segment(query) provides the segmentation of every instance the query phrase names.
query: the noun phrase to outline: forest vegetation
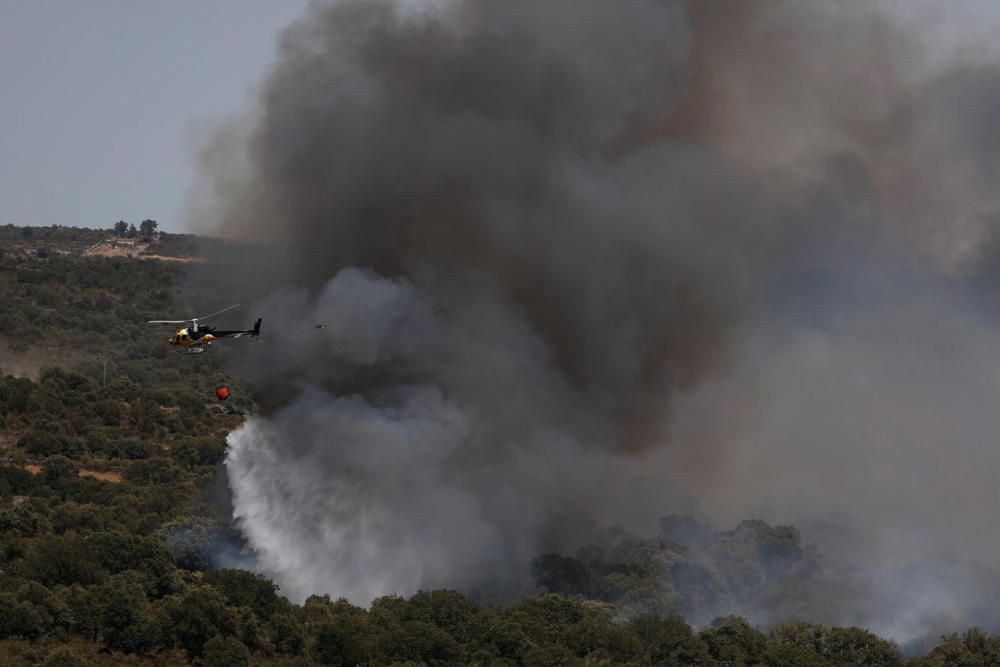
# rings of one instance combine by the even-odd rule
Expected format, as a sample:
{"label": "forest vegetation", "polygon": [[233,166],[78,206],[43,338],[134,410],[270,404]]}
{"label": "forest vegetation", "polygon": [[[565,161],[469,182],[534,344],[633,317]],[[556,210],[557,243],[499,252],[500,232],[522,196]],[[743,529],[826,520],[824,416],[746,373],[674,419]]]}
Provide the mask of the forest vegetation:
{"label": "forest vegetation", "polygon": [[[220,383],[232,388],[236,407],[253,409],[253,390],[223,366],[220,355],[177,355],[143,322],[181,310],[191,297],[177,286],[185,264],[165,261],[81,256],[82,250],[115,231],[0,226],[0,664],[7,665],[310,665],[520,665],[531,667],[583,665],[830,666],[983,666],[1000,664],[1000,638],[976,629],[944,637],[920,657],[905,657],[894,643],[861,628],[828,627],[800,619],[761,629],[738,616],[711,617],[714,609],[773,604],[790,588],[808,584],[820,558],[792,528],[751,521],[719,534],[686,517],[664,517],[659,536],[641,539],[614,528],[577,554],[540,553],[533,566],[537,593],[501,603],[445,590],[378,598],[366,609],[322,594],[294,604],[267,578],[239,566],[249,563],[218,494],[226,434],[242,421],[238,410],[222,409],[213,392]],[[192,255],[199,248],[193,237],[163,234],[158,255]]]}

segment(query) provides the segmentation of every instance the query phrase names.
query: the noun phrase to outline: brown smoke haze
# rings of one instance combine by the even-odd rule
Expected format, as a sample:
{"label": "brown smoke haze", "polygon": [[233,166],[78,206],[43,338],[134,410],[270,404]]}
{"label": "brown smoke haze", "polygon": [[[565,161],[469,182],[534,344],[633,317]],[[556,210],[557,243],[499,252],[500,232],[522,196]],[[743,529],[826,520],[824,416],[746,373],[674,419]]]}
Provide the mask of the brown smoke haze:
{"label": "brown smoke haze", "polygon": [[269,258],[231,276],[237,293],[258,295],[268,341],[246,360],[266,390],[270,409],[231,435],[228,464],[236,519],[263,569],[293,598],[328,592],[365,604],[378,595],[427,588],[530,590],[527,567],[560,511],[570,505],[641,532],[667,513],[695,513],[723,528],[749,516],[796,524],[831,557],[850,562],[874,582],[856,606],[810,601],[816,621],[865,624],[905,642],[939,629],[998,620],[982,613],[1000,543],[988,523],[1000,507],[996,426],[1000,381],[996,310],[985,296],[996,282],[1000,68],[984,62],[933,57],[918,21],[865,2],[486,0],[423,2],[346,0],[316,3],[285,33],[255,109],[221,129],[203,154],[204,175],[191,197],[193,227],[226,237],[267,243]]}

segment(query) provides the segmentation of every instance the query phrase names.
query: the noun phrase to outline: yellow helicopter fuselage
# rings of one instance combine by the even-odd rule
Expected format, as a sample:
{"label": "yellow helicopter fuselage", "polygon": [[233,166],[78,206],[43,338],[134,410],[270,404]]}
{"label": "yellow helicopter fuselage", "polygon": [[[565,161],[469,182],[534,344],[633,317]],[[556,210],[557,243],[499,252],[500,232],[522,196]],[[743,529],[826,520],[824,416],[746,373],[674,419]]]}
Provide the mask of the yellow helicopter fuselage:
{"label": "yellow helicopter fuselage", "polygon": [[200,346],[209,344],[216,339],[211,333],[207,333],[200,334],[190,332],[188,328],[184,328],[177,331],[176,334],[167,341],[170,345],[178,346],[185,349],[196,345]]}

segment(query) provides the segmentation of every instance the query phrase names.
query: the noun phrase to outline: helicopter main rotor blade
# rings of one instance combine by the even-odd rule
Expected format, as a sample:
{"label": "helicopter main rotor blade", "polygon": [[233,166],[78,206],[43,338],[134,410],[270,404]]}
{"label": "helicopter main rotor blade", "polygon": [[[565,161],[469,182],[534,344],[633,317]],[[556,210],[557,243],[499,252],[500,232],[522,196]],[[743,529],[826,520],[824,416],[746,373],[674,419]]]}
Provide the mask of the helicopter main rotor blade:
{"label": "helicopter main rotor blade", "polygon": [[201,321],[235,308],[239,307],[240,304],[233,305],[208,315],[196,318],[192,318],[192,321]]}
{"label": "helicopter main rotor blade", "polygon": [[175,324],[196,323],[240,306],[240,304],[236,304],[213,313],[199,318],[193,318],[182,320],[158,320],[148,321],[149,324]]}

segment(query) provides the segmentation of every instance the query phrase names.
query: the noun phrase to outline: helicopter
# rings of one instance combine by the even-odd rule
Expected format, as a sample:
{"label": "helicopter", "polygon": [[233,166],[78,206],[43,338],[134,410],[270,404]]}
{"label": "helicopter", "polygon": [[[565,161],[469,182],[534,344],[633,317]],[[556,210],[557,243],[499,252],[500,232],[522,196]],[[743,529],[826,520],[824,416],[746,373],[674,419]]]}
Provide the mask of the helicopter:
{"label": "helicopter", "polygon": [[262,318],[258,318],[251,330],[220,330],[205,326],[200,326],[199,322],[237,307],[241,304],[236,304],[205,316],[183,320],[156,320],[148,321],[149,324],[189,324],[190,326],[178,330],[167,342],[171,345],[178,346],[186,353],[202,353],[216,340],[226,338],[236,339],[247,335],[252,337],[259,342]]}

